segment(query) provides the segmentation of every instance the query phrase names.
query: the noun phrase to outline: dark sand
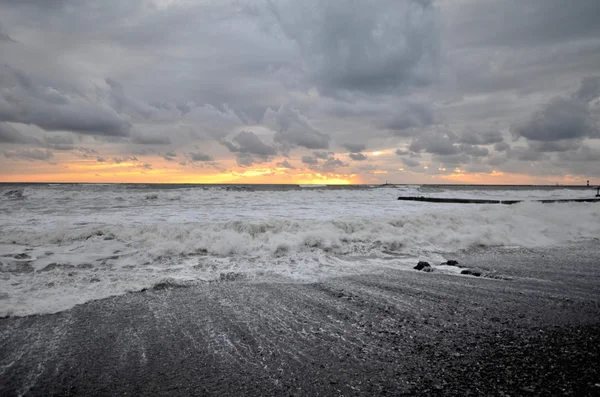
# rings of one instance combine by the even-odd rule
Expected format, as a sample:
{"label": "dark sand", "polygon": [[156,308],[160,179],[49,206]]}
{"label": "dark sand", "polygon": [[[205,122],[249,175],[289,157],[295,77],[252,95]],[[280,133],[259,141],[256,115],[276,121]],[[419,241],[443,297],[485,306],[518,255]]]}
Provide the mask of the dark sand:
{"label": "dark sand", "polygon": [[241,281],[218,282],[189,287],[147,291],[89,303],[59,314],[0,319],[0,396],[19,395],[366,395],[541,396],[558,395],[591,396],[600,394],[600,246],[597,242],[545,250],[481,251],[456,256],[462,265],[472,264],[485,271],[514,278],[505,280],[405,271],[328,280],[315,284],[256,283]]}

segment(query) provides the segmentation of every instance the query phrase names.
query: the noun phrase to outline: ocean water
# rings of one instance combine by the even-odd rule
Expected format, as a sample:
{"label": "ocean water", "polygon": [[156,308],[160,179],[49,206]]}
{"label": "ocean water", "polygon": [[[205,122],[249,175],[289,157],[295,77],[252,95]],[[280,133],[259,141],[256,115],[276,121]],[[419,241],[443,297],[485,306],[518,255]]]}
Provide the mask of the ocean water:
{"label": "ocean water", "polygon": [[[596,203],[571,203],[545,204],[526,202],[512,206],[445,204],[397,201],[398,196],[419,196],[525,200],[593,197],[595,191],[583,189],[524,187],[518,188],[404,186],[317,187],[292,185],[278,186],[103,185],[65,184],[15,185],[0,185],[0,316],[17,316],[58,312],[88,301],[167,284],[218,282],[239,279],[262,281],[310,282],[329,277],[378,272],[385,270],[411,271],[418,259],[441,263],[458,251],[486,247],[545,247],[600,237],[600,206]],[[437,271],[457,273],[457,268],[441,267]]]}

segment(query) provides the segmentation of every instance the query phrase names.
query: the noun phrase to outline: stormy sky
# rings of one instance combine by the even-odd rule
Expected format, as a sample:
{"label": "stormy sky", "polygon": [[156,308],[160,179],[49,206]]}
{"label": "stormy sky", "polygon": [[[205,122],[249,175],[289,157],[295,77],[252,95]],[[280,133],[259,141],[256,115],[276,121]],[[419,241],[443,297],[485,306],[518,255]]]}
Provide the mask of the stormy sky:
{"label": "stormy sky", "polygon": [[584,183],[588,179],[600,181],[600,0],[167,0],[0,0],[0,180],[7,181],[318,183],[380,183]]}

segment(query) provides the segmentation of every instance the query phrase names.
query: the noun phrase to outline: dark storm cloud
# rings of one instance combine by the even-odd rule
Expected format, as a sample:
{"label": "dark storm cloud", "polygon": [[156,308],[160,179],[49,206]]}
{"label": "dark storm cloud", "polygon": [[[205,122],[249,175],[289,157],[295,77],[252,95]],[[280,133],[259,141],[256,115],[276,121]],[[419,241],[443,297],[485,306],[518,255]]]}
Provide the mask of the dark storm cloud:
{"label": "dark storm cloud", "polygon": [[297,43],[310,77],[325,95],[337,95],[346,92],[379,93],[428,83],[432,80],[438,56],[438,14],[431,0],[384,0],[376,2],[358,2],[349,0],[330,2],[311,0],[300,2],[293,0],[268,0],[272,10],[285,34]]}
{"label": "dark storm cloud", "polygon": [[344,143],[342,146],[347,149],[350,153],[359,153],[365,150],[366,149],[366,145],[362,143]]}
{"label": "dark storm cloud", "polygon": [[7,158],[12,158],[23,159],[31,161],[48,161],[53,158],[53,154],[50,150],[30,149],[23,149],[25,150],[10,151],[6,151],[2,154]]}
{"label": "dark storm cloud", "polygon": [[[347,165],[328,150],[334,143],[354,161],[352,170],[393,170],[418,167],[417,155],[425,165],[434,162],[426,172],[444,174],[437,166],[484,172],[497,164],[503,171],[533,174],[583,172],[597,168],[600,78],[596,77],[600,60],[599,0],[500,0],[372,0],[366,1],[282,0],[202,1],[106,0],[100,3],[89,0],[0,0],[0,142],[41,151],[21,154],[41,158],[55,150],[69,150],[73,156],[110,159],[116,153],[135,153],[175,162],[170,149],[178,149],[181,162],[197,168],[213,167],[212,157],[199,152],[196,165],[189,152],[195,145],[207,151],[218,143],[227,147],[241,168],[264,163],[281,154],[286,159],[276,165],[287,169],[310,152],[308,167],[319,172],[332,172]],[[376,149],[399,148],[397,156],[374,156],[365,161],[365,147]],[[78,144],[91,145],[97,152],[84,152]],[[444,28],[444,47],[440,50],[440,28]],[[504,143],[509,131],[516,142]],[[157,145],[154,150],[138,148],[142,145]],[[134,162],[138,168],[148,163]]]}
{"label": "dark storm cloud", "polygon": [[523,137],[529,140],[538,141],[554,141],[572,139],[579,139],[587,137],[600,137],[598,125],[586,103],[576,99],[561,97],[554,97],[546,104],[537,110],[526,120],[516,123],[511,126],[511,132],[516,138]]}
{"label": "dark storm cloud", "polygon": [[364,161],[368,159],[368,157],[362,153],[350,153],[349,156],[352,160],[357,161]]}

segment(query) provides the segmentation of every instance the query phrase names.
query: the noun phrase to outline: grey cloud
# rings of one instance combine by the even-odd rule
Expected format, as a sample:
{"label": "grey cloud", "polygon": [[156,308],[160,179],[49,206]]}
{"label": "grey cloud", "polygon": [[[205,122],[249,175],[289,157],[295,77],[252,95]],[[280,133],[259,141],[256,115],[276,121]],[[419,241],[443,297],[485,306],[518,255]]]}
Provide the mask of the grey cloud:
{"label": "grey cloud", "polygon": [[132,151],[132,154],[135,155],[147,155],[154,154],[157,152],[153,149],[149,148],[145,149],[147,148],[143,149],[139,149]]}
{"label": "grey cloud", "polygon": [[420,162],[409,158],[403,158],[402,161],[403,164],[408,167],[413,168],[420,166]]}
{"label": "grey cloud", "polygon": [[242,167],[249,167],[255,164],[256,160],[251,154],[247,153],[241,153],[236,156],[236,158],[237,164]]}
{"label": "grey cloud", "polygon": [[581,162],[596,162],[600,161],[600,150],[591,149],[589,146],[582,145],[579,149],[562,152],[558,154],[560,161]]}
{"label": "grey cloud", "polygon": [[471,2],[466,13],[464,8],[458,7],[452,15],[457,29],[465,44],[483,46],[507,46],[513,48],[562,43],[584,38],[596,38],[600,36],[600,28],[596,18],[600,13],[600,4],[595,0],[579,0],[566,6],[562,0],[533,0],[527,1],[526,8],[521,0],[506,0],[501,2],[486,1]]}
{"label": "grey cloud", "polygon": [[456,145],[454,137],[450,134],[445,133],[427,132],[429,133],[424,133],[414,138],[413,139],[409,147],[412,152],[419,152],[424,151],[428,153],[442,155],[452,155],[460,153],[460,148]]}
{"label": "grey cloud", "polygon": [[263,123],[277,131],[274,137],[275,141],[283,144],[287,144],[304,147],[308,149],[325,149],[329,148],[330,136],[321,132],[311,124],[307,118],[297,109],[288,104],[284,104],[276,111],[268,108],[263,117]]}
{"label": "grey cloud", "polygon": [[25,150],[7,151],[3,152],[4,156],[8,158],[18,158],[27,160],[32,161],[47,161],[53,158],[53,154],[50,150],[30,149],[32,150],[26,149]]}
{"label": "grey cloud", "polygon": [[586,77],[582,79],[581,84],[578,90],[574,93],[573,97],[587,103],[591,102],[596,99],[600,98],[600,76],[596,76],[592,77]]}
{"label": "grey cloud", "polygon": [[194,162],[206,162],[213,161],[212,157],[206,154],[199,152],[191,152],[187,155],[189,155],[189,159]]}
{"label": "grey cloud", "polygon": [[118,164],[129,161],[138,161],[138,159],[134,156],[128,156],[119,158],[118,157],[112,158],[113,163]]}
{"label": "grey cloud", "polygon": [[343,146],[345,148],[351,153],[359,153],[365,150],[366,149],[366,145],[362,143],[344,143]]}
{"label": "grey cloud", "polygon": [[158,134],[143,133],[139,131],[132,132],[131,142],[135,144],[154,145],[168,145],[172,143],[172,142],[169,136]]}
{"label": "grey cloud", "polygon": [[223,141],[222,144],[226,146],[231,152],[245,154],[252,154],[264,157],[274,155],[278,152],[274,148],[261,141],[261,139],[252,132],[242,131],[233,138],[233,142]]}
{"label": "grey cloud", "polygon": [[352,160],[357,161],[363,161],[367,160],[367,156],[362,153],[350,153],[349,156]]}
{"label": "grey cloud", "polygon": [[73,137],[71,136],[58,135],[52,136],[47,134],[44,138],[45,146],[52,149],[63,151],[69,151],[75,149]]}
{"label": "grey cloud", "polygon": [[506,156],[500,155],[493,155],[495,156],[490,156],[487,160],[487,164],[489,164],[491,166],[498,166],[504,164],[508,161],[508,158]]}
{"label": "grey cloud", "polygon": [[317,0],[298,2],[294,0],[268,0],[272,10],[285,34],[297,43],[310,76],[325,95],[336,95],[345,92],[379,93],[429,83],[434,77],[437,67],[439,34],[436,8],[431,0],[383,0],[376,3],[349,1],[325,2]]}
{"label": "grey cloud", "polygon": [[506,151],[510,149],[510,145],[508,143],[504,142],[499,142],[494,145],[494,150],[499,151],[497,152],[502,152]]}
{"label": "grey cloud", "polygon": [[464,153],[455,153],[453,154],[434,154],[433,160],[439,162],[445,166],[454,167],[463,164],[467,164],[471,162],[471,157]]}
{"label": "grey cloud", "polygon": [[336,158],[332,152],[314,152],[312,156],[302,156],[301,160],[303,164],[307,164],[312,169],[319,172],[335,172],[337,168],[342,167],[348,166],[349,165]]}
{"label": "grey cloud", "polygon": [[411,152],[409,151],[398,149],[395,152],[395,154],[401,156],[405,155],[409,155]]}
{"label": "grey cloud", "polygon": [[435,121],[435,116],[433,110],[428,105],[415,103],[409,103],[400,106],[394,113],[392,117],[387,119],[385,122],[379,124],[379,128],[390,130],[395,135],[405,136],[406,134],[405,130],[412,128],[418,128],[427,126],[433,124]]}
{"label": "grey cloud", "polygon": [[6,123],[0,123],[0,143],[26,144],[34,143],[38,143],[40,142],[36,139],[28,136],[22,133],[18,130],[10,125]]}
{"label": "grey cloud", "polygon": [[538,141],[555,141],[569,139],[579,139],[587,137],[598,137],[600,134],[598,130],[598,126],[586,104],[580,100],[561,97],[554,97],[546,104],[536,111],[526,120],[516,123],[511,126],[511,132],[516,138],[523,137],[529,140]]}
{"label": "grey cloud", "polygon": [[284,160],[284,161],[276,163],[277,166],[289,169],[295,169],[297,168],[292,165],[286,160]]}
{"label": "grey cloud", "polygon": [[504,139],[501,132],[496,130],[492,130],[476,131],[472,129],[468,129],[461,134],[459,141],[461,143],[473,145],[486,145],[499,143],[503,142]]}
{"label": "grey cloud", "polygon": [[334,157],[331,157],[324,162],[320,165],[320,169],[325,172],[334,172],[340,167],[345,167],[349,165]]}
{"label": "grey cloud", "polygon": [[162,157],[167,161],[172,162],[176,161],[177,160],[173,157],[175,157],[178,155],[174,152],[168,152]]}
{"label": "grey cloud", "polygon": [[577,140],[561,140],[557,141],[529,141],[528,144],[529,149],[538,152],[563,152],[577,149],[582,145],[581,141]]}
{"label": "grey cloud", "polygon": [[0,41],[13,42],[17,42],[13,39],[4,31],[2,23],[0,21]]}
{"label": "grey cloud", "polygon": [[458,149],[462,152],[474,157],[484,157],[488,155],[489,154],[489,150],[487,148],[483,148],[477,145],[461,144]]}
{"label": "grey cloud", "polygon": [[313,156],[318,159],[322,159],[325,160],[330,158],[334,153],[332,152],[319,151],[315,151],[314,153],[313,151]]}
{"label": "grey cloud", "polygon": [[106,159],[102,157],[97,157],[96,161],[99,162],[106,162]]}
{"label": "grey cloud", "polygon": [[539,161],[547,158],[545,156],[542,152],[535,151],[528,147],[527,148],[521,147],[513,147],[507,151],[507,158],[512,159],[523,161]]}
{"label": "grey cloud", "polygon": [[131,126],[130,122],[107,105],[98,102],[76,91],[67,92],[52,86],[46,85],[38,79],[33,78],[5,64],[0,66],[0,121],[16,122],[26,124],[32,124],[48,131],[70,131],[93,135],[116,136],[127,136]]}
{"label": "grey cloud", "polygon": [[301,159],[302,163],[310,165],[315,165],[319,163],[318,161],[315,157],[311,156],[302,156]]}

